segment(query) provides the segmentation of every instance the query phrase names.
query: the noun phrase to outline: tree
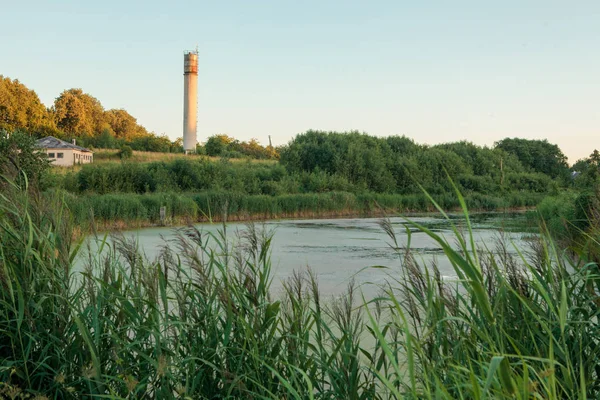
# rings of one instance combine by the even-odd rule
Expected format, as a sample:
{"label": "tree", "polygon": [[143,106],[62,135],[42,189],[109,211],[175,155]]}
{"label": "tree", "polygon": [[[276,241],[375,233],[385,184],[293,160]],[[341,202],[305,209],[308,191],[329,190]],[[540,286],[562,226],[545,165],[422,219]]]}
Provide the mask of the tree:
{"label": "tree", "polygon": [[416,158],[418,167],[418,173],[414,178],[431,193],[438,193],[452,190],[448,177],[454,180],[460,175],[470,173],[469,169],[461,158],[455,152],[435,147],[430,148],[426,148],[418,154]]}
{"label": "tree", "polygon": [[28,134],[18,131],[11,133],[4,129],[0,129],[0,177],[0,189],[8,184],[7,180],[16,184],[23,188],[26,178],[29,183],[30,187],[36,187],[45,173],[48,169],[50,165],[45,152],[40,151],[36,146],[34,138]]}
{"label": "tree", "polygon": [[212,156],[219,156],[223,154],[227,149],[228,145],[234,141],[234,139],[224,134],[219,134],[221,135],[216,135],[209,137],[204,147],[207,155]]}
{"label": "tree", "polygon": [[591,155],[587,158],[579,160],[575,163],[571,169],[575,175],[573,175],[575,182],[575,186],[585,190],[595,188],[600,180],[600,153],[598,150],[594,150]]}
{"label": "tree", "polygon": [[110,127],[105,127],[101,132],[95,139],[95,145],[99,148],[111,149],[116,147],[117,145],[115,138],[115,136]]}
{"label": "tree", "polygon": [[405,136],[391,136],[385,139],[393,152],[403,156],[407,156],[415,154],[420,148],[413,140]]}
{"label": "tree", "polygon": [[296,137],[281,153],[281,162],[291,173],[323,171],[329,174],[339,174],[350,182],[375,191],[389,191],[396,187],[392,173],[393,153],[385,139],[378,138],[354,131],[342,133],[334,132],[309,131]]}
{"label": "tree", "polygon": [[553,178],[567,178],[569,171],[566,157],[557,145],[549,143],[547,140],[533,140],[514,138],[506,138],[494,144],[497,149],[501,149],[516,156],[522,164],[532,172],[538,172],[543,173]]}
{"label": "tree", "polygon": [[46,107],[42,104],[38,96],[35,91],[29,89],[17,80],[11,80],[0,75],[0,129],[4,129],[8,131],[23,130],[30,132],[49,131],[55,130],[55,126]]}
{"label": "tree", "polygon": [[[173,143],[164,135],[160,136],[149,132],[137,122],[136,118],[123,109],[113,109],[105,111],[99,100],[79,89],[71,89],[63,91],[55,100],[51,109],[47,109],[41,102],[36,93],[26,87],[17,80],[11,80],[0,75],[0,128],[9,131],[22,130],[38,137],[53,136],[65,140],[77,138],[80,145],[94,146],[100,148],[118,148],[125,143],[137,150],[164,152],[175,151],[179,152],[183,150],[173,148]],[[229,141],[234,140],[223,135]]]}
{"label": "tree", "polygon": [[166,135],[158,136],[152,133],[150,133],[134,138],[130,143],[131,147],[135,150],[141,151],[162,152],[169,152],[170,148],[172,147],[172,143]]}
{"label": "tree", "polygon": [[57,127],[70,134],[81,134],[86,133],[94,135],[98,135],[102,131],[105,120],[104,110],[100,102],[95,98],[90,95],[83,92],[82,89],[70,89],[62,92],[60,96],[56,98],[53,108],[54,117]]}
{"label": "tree", "polygon": [[133,151],[131,147],[127,145],[123,145],[121,148],[121,149],[118,154],[121,160],[124,160],[129,159],[132,157],[133,153]]}
{"label": "tree", "polygon": [[260,144],[256,138],[252,138],[249,142],[240,142],[240,152],[245,155],[255,159],[264,159],[275,158],[274,153],[274,149],[271,147],[264,147]]}
{"label": "tree", "polygon": [[130,141],[138,137],[143,136],[148,134],[145,128],[137,123],[137,119],[132,116],[126,111],[122,109],[112,109],[105,112],[105,120],[110,126],[116,137]]}
{"label": "tree", "polygon": [[[182,137],[178,137],[175,141],[171,142],[169,149],[169,152],[174,153],[182,153],[184,152],[183,147],[183,139]],[[200,152],[198,148],[201,147],[197,142],[196,149],[196,154],[202,154],[204,153]]]}

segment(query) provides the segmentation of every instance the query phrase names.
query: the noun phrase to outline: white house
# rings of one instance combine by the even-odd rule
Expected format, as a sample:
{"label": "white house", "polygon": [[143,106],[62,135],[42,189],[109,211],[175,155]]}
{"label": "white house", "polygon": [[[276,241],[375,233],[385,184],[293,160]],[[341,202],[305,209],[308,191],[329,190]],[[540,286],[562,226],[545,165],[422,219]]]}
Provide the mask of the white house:
{"label": "white house", "polygon": [[93,152],[88,149],[76,145],[75,139],[73,139],[73,143],[69,143],[51,136],[49,136],[42,139],[37,140],[36,145],[44,151],[45,151],[50,161],[52,161],[52,165],[61,166],[72,166],[78,164],[93,163]]}

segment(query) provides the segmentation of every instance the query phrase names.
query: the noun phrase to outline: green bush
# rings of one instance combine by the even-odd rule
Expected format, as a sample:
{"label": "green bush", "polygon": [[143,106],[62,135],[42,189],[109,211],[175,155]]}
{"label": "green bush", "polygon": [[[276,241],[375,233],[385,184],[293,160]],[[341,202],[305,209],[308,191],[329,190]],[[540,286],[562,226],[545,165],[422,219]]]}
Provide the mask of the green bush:
{"label": "green bush", "polygon": [[519,191],[525,191],[539,193],[545,193],[552,189],[552,180],[549,176],[539,173],[510,173],[506,175],[506,180],[505,184],[510,190]]}
{"label": "green bush", "polygon": [[574,238],[573,228],[570,224],[576,217],[575,202],[577,198],[577,194],[572,192],[565,192],[556,197],[548,197],[541,201],[537,208],[539,214],[550,232],[556,237],[564,240]]}
{"label": "green bush", "polygon": [[[45,190],[46,184],[51,184],[51,180],[46,176],[50,165],[45,152],[41,151],[36,147],[35,138],[21,131],[10,132],[0,128],[0,189],[4,189],[7,185],[7,180],[14,184],[24,187],[29,186],[35,186]],[[0,83],[2,83],[2,78],[0,75]]]}
{"label": "green bush", "polygon": [[127,145],[123,145],[120,150],[118,154],[120,159],[123,160],[129,159],[132,157],[133,153],[133,151],[131,147]]}

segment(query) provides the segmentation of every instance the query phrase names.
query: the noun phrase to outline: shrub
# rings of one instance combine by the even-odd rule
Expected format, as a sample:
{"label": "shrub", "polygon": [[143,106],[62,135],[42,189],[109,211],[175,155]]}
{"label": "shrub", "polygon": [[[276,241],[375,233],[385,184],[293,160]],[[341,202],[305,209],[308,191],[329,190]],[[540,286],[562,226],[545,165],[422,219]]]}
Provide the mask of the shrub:
{"label": "shrub", "polygon": [[[34,137],[22,132],[18,131],[12,133],[0,128],[0,189],[6,187],[6,180],[23,187],[28,186],[37,186],[43,182],[50,165],[45,152],[40,151],[36,146]],[[46,179],[46,183],[51,182]]]}
{"label": "shrub", "polygon": [[120,159],[124,160],[129,159],[132,157],[133,153],[133,151],[131,147],[127,145],[123,145],[120,150],[118,154]]}

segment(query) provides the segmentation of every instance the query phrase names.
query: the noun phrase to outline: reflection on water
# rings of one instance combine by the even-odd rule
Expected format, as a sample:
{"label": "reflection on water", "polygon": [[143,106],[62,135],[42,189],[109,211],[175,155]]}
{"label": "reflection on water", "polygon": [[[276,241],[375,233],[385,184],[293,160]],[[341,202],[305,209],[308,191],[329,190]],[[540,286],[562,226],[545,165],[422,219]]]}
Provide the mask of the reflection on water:
{"label": "reflection on water", "polygon": [[[309,267],[316,273],[323,294],[334,294],[343,291],[351,279],[362,285],[365,292],[371,293],[377,289],[369,287],[369,283],[382,284],[391,275],[397,274],[401,267],[400,258],[390,246],[391,241],[378,224],[381,219],[371,218],[355,218],[349,219],[295,220],[271,221],[260,224],[263,228],[274,233],[272,244],[273,286],[274,291],[281,289],[281,282],[290,276],[294,270],[302,270]],[[488,214],[474,214],[471,219],[476,245],[494,250],[502,228],[505,239],[521,249],[525,247],[523,222],[525,217],[521,214],[492,213]],[[411,226],[411,248],[417,259],[425,265],[437,264],[442,275],[448,279],[456,277],[453,268],[443,256],[440,246],[425,234]],[[123,232],[127,236],[135,237],[146,256],[151,260],[155,258],[166,240],[173,239],[177,233],[173,228],[152,228]],[[418,223],[446,238],[450,244],[455,245],[456,240],[447,220],[436,216],[408,217],[411,222]],[[398,246],[403,247],[407,245],[407,218],[395,217],[390,219],[397,236]],[[244,224],[228,224],[227,232],[232,241],[237,240],[236,232],[246,229]],[[223,227],[218,224],[200,224],[198,228],[206,232],[216,232]],[[466,221],[456,214],[451,221],[463,229]],[[382,266],[387,268],[366,268],[371,266]]]}

